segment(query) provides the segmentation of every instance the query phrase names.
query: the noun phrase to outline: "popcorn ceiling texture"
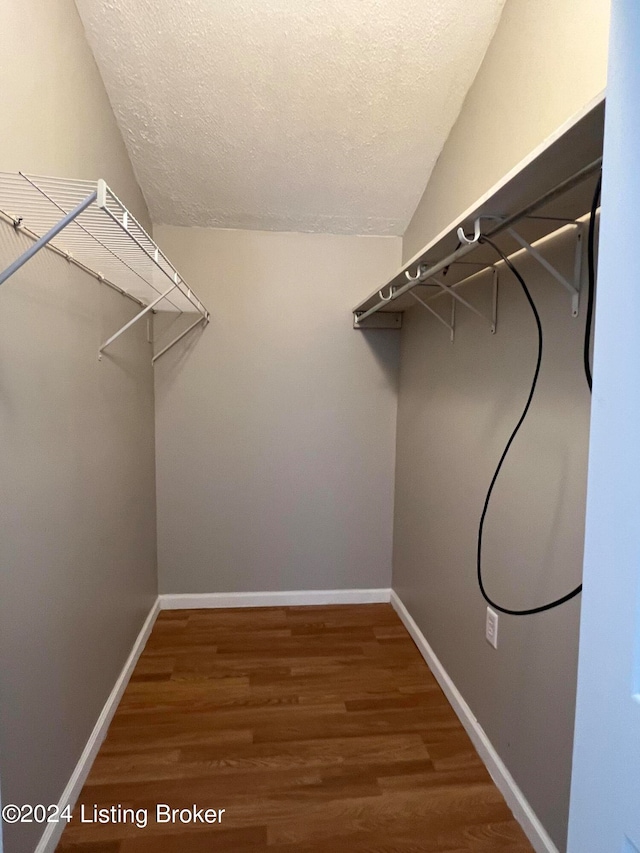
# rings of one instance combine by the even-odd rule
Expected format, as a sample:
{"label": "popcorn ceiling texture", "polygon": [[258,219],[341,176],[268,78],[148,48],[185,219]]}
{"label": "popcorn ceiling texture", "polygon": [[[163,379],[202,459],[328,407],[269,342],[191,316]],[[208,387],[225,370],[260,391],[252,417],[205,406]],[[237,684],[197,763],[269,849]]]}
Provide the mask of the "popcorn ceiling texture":
{"label": "popcorn ceiling texture", "polygon": [[188,0],[75,0],[154,222],[176,225],[386,235],[402,235],[414,211],[498,23],[504,0]]}

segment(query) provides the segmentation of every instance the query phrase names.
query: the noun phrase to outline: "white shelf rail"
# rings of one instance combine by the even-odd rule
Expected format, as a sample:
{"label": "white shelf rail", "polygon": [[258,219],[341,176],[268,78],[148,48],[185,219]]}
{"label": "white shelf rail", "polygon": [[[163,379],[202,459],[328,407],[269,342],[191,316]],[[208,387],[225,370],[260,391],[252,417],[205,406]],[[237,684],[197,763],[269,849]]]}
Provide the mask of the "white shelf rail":
{"label": "white shelf rail", "polygon": [[[0,173],[0,214],[19,231],[33,240],[33,244],[0,274],[0,286],[41,249],[46,246],[138,304],[144,309],[101,345],[99,355],[136,322],[150,312],[163,311],[198,314],[198,320],[189,327],[188,331],[202,323],[207,324],[210,316],[208,310],[145,230],[102,179],[95,182],[13,173]],[[185,335],[185,331],[154,357],[153,362]]]}

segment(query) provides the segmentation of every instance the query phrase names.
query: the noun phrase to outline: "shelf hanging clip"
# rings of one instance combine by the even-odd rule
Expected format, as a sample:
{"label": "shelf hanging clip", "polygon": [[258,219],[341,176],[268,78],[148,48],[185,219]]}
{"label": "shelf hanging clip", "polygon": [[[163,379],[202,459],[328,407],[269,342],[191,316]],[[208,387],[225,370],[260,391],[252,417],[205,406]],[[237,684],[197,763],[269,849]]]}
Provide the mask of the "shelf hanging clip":
{"label": "shelf hanging clip", "polygon": [[477,217],[474,222],[474,231],[471,237],[467,236],[462,226],[457,229],[457,235],[461,245],[477,243],[481,236],[481,217]]}
{"label": "shelf hanging clip", "polygon": [[406,279],[410,282],[414,282],[417,284],[422,283],[429,266],[425,264],[419,264],[416,269],[416,273],[412,275],[409,269],[405,271],[405,275]]}
{"label": "shelf hanging clip", "polygon": [[379,296],[382,301],[387,302],[392,300],[396,289],[392,284],[389,287],[388,295],[386,297],[381,289],[379,292]]}

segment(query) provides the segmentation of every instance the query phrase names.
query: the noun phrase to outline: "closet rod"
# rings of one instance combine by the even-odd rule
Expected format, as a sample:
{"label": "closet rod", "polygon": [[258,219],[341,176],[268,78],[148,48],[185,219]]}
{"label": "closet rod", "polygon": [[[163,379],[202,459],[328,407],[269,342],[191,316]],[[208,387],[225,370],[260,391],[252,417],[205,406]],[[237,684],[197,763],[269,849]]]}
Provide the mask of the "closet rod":
{"label": "closet rod", "polygon": [[46,233],[28,248],[24,253],[2,272],[0,272],[0,285],[2,284],[19,269],[68,225],[81,213],[95,201],[97,197],[97,191],[94,191],[72,210],[68,213]]}
{"label": "closet rod", "polygon": [[[496,224],[487,230],[485,236],[490,237],[496,235],[572,189],[601,168],[603,157],[599,157],[519,211],[503,219],[496,218]],[[438,262],[427,268],[419,275],[396,289],[390,288],[390,295],[378,302],[371,308],[356,317],[356,325],[378,311],[384,306],[443,270],[476,249],[478,245],[476,240],[460,247]],[[480,214],[475,218],[494,218],[487,214]]]}
{"label": "closet rod", "polygon": [[[86,265],[69,253],[49,242],[47,249],[80,269],[94,278],[99,282],[107,286],[141,307],[145,306],[144,302],[126,291],[101,274]],[[13,226],[18,232],[34,242],[40,239],[37,234],[8,214],[0,209],[0,219],[8,224]]]}

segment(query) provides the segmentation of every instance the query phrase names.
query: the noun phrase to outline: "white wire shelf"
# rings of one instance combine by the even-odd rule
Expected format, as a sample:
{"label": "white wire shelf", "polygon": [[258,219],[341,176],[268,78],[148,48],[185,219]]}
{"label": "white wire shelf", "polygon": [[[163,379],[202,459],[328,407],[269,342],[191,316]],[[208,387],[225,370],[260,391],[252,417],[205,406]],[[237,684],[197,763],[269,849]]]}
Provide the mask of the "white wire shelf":
{"label": "white wire shelf", "polygon": [[[197,312],[206,321],[209,316],[207,309],[151,238],[104,181],[88,181],[0,172],[0,212],[22,232],[34,239],[42,238],[85,202],[87,206],[66,222],[60,231],[48,240],[47,244],[97,277],[145,307],[155,302],[153,311]],[[0,275],[0,283],[13,272],[12,265]],[[170,290],[162,300],[157,298]]]}

